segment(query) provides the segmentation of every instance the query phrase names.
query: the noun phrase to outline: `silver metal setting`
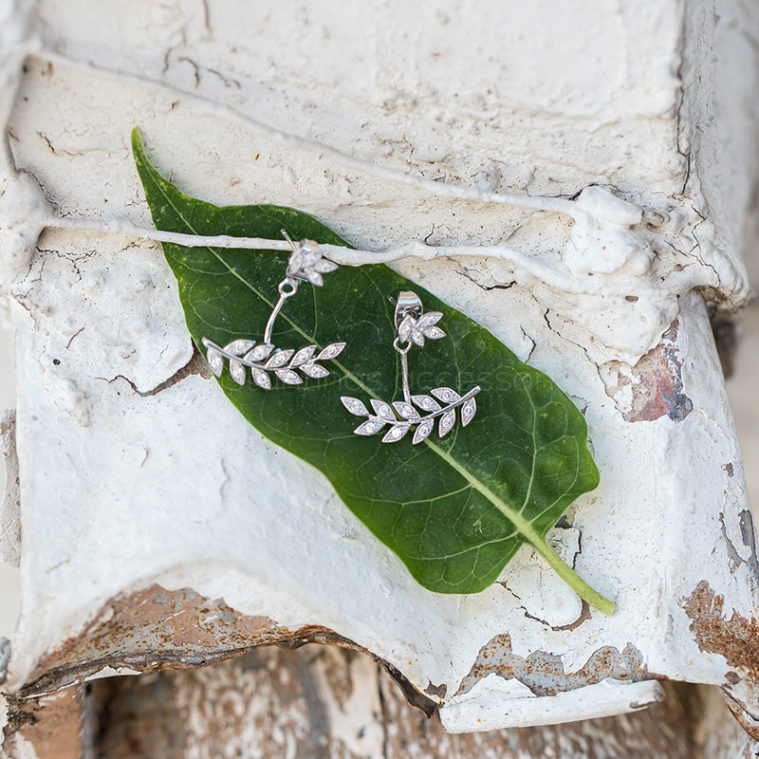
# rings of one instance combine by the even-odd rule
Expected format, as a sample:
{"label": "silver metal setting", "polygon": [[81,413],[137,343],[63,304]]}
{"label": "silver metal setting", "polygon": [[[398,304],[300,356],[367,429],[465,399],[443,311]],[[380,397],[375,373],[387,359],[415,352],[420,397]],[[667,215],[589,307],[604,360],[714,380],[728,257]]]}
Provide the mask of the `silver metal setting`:
{"label": "silver metal setting", "polygon": [[323,274],[337,270],[337,265],[323,257],[318,243],[307,239],[295,244],[283,228],[282,234],[290,244],[293,251],[289,259],[285,278],[278,285],[279,298],[273,309],[265,327],[263,341],[257,344],[255,340],[244,338],[234,340],[223,347],[204,337],[202,343],[206,349],[206,359],[211,370],[218,378],[222,375],[226,359],[231,377],[238,385],[244,385],[249,371],[255,384],[264,389],[272,389],[272,374],[286,385],[298,385],[303,383],[303,375],[315,379],[327,377],[331,373],[318,362],[335,359],[343,350],[347,343],[341,342],[329,344],[317,353],[317,345],[309,345],[296,349],[278,349],[271,341],[274,324],[286,301],[295,294],[301,282],[308,282],[316,286],[323,286]]}
{"label": "silver metal setting", "polygon": [[400,355],[404,401],[394,401],[390,404],[378,399],[370,399],[371,413],[362,401],[355,397],[341,396],[341,402],[352,415],[367,418],[353,432],[358,435],[372,436],[388,427],[382,439],[384,443],[399,442],[413,428],[412,444],[418,444],[430,436],[437,421],[439,438],[445,437],[457,423],[457,413],[464,428],[474,419],[477,408],[475,397],[482,389],[478,385],[462,395],[448,387],[438,387],[430,390],[429,394],[411,395],[407,355],[413,345],[423,347],[426,339],[440,339],[447,335],[437,324],[443,316],[441,312],[424,313],[421,301],[416,293],[409,291],[401,291],[398,296],[394,318],[397,334],[392,346]]}

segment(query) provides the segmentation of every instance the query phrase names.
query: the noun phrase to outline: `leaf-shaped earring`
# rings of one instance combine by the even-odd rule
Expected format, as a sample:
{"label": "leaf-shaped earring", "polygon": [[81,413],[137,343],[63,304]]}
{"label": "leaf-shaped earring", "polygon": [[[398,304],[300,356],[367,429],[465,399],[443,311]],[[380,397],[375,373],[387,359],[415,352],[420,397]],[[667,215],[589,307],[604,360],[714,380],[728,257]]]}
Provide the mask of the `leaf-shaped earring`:
{"label": "leaf-shaped earring", "polygon": [[226,358],[229,365],[230,376],[238,385],[245,385],[248,369],[256,385],[267,390],[272,388],[272,374],[286,385],[298,385],[304,383],[301,374],[311,378],[323,378],[331,373],[318,362],[334,359],[343,351],[347,343],[341,342],[329,344],[317,354],[317,345],[308,345],[297,349],[277,349],[271,341],[274,324],[287,299],[296,294],[300,282],[308,282],[316,286],[323,285],[323,274],[331,272],[338,268],[336,264],[322,257],[321,249],[317,243],[306,239],[296,245],[283,228],[282,234],[290,244],[293,251],[289,259],[285,277],[278,285],[279,298],[267,322],[262,342],[256,344],[255,340],[244,338],[236,339],[222,347],[204,337],[201,341],[207,350],[206,359],[212,371],[217,377],[221,376]]}
{"label": "leaf-shaped earring", "polygon": [[466,427],[473,419],[477,409],[475,397],[482,389],[478,385],[462,395],[448,387],[439,387],[431,390],[429,394],[411,395],[407,355],[413,345],[423,347],[426,339],[440,339],[447,335],[437,324],[443,316],[441,312],[423,312],[422,304],[417,294],[410,291],[401,291],[398,297],[395,312],[395,323],[397,335],[392,345],[400,355],[404,401],[392,401],[392,405],[378,399],[370,399],[373,414],[359,398],[346,396],[340,397],[343,404],[352,415],[367,418],[353,432],[358,435],[371,436],[389,427],[382,438],[383,443],[393,443],[402,440],[410,430],[415,427],[412,442],[416,445],[430,436],[438,420],[438,434],[441,439],[455,426],[459,409],[462,427]]}

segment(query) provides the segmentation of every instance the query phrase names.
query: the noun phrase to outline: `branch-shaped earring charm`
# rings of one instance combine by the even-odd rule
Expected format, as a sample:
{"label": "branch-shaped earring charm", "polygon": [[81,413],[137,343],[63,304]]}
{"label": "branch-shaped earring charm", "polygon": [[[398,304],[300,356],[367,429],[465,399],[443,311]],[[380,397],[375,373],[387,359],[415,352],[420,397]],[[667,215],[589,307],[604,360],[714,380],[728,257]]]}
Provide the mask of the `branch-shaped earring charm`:
{"label": "branch-shaped earring charm", "polygon": [[271,341],[274,324],[286,301],[295,294],[301,282],[308,282],[316,286],[324,285],[322,275],[338,269],[337,265],[322,257],[319,244],[306,239],[296,245],[283,228],[282,233],[291,246],[293,251],[289,259],[285,277],[278,285],[279,298],[265,326],[263,341],[257,345],[255,340],[244,338],[234,340],[223,347],[206,338],[201,339],[207,350],[206,359],[213,373],[218,377],[223,373],[225,358],[229,364],[230,377],[239,385],[245,385],[248,369],[256,385],[267,390],[272,388],[271,373],[287,385],[303,384],[302,374],[312,378],[323,378],[331,373],[318,362],[336,358],[347,345],[343,342],[331,343],[316,354],[317,345],[309,345],[296,349],[277,349]]}
{"label": "branch-shaped earring charm", "polygon": [[340,399],[348,411],[353,415],[367,418],[353,432],[358,435],[372,436],[389,426],[382,439],[383,443],[394,443],[404,438],[411,428],[415,428],[412,443],[417,444],[429,437],[438,419],[438,434],[441,439],[455,426],[459,408],[462,427],[466,427],[473,419],[477,409],[475,397],[482,389],[477,385],[463,395],[447,387],[439,387],[431,390],[429,394],[411,395],[407,355],[413,345],[423,347],[426,339],[440,339],[447,335],[437,324],[443,316],[440,312],[424,313],[420,299],[413,291],[401,291],[398,297],[395,312],[395,323],[397,334],[392,346],[400,355],[404,401],[392,401],[392,406],[384,401],[371,398],[370,403],[374,413],[370,412],[362,401],[354,397],[344,396]]}

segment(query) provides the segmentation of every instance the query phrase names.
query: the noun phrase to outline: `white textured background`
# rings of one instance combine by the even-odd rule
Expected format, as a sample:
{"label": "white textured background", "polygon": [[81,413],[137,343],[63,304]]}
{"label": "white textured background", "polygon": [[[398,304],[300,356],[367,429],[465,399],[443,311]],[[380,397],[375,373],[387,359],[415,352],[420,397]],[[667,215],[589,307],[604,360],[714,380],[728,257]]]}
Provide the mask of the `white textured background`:
{"label": "white textured background", "polygon": [[759,395],[756,390],[759,385],[759,302],[755,302],[740,315],[739,326],[739,342],[734,377],[726,383],[735,419],[736,427],[743,451],[747,482],[754,514],[759,517],[757,507],[759,503]]}
{"label": "white textured background", "polygon": [[[381,48],[366,56],[367,40],[355,34],[354,25],[333,25],[346,31],[343,39],[318,38],[323,55],[314,58],[305,80],[303,61],[307,51],[308,10],[299,11],[287,57],[281,55],[281,35],[276,33],[290,18],[282,8],[254,25],[237,23],[215,29],[233,44],[244,39],[256,57],[248,66],[243,60],[242,71],[268,71],[265,82],[240,82],[238,90],[230,79],[201,75],[185,55],[189,50],[207,65],[203,72],[216,70],[218,59],[228,62],[225,50],[208,38],[201,14],[188,20],[188,40],[173,28],[178,19],[165,14],[146,26],[150,53],[143,61],[146,70],[162,70],[173,84],[189,89],[203,84],[203,92],[210,97],[250,98],[246,102],[255,104],[255,113],[264,112],[275,125],[289,128],[291,121],[319,139],[373,160],[391,162],[430,175],[441,165],[448,166],[440,178],[492,182],[523,192],[555,195],[594,181],[609,183],[638,199],[659,207],[664,195],[681,192],[684,166],[682,153],[673,153],[674,140],[680,140],[679,126],[701,116],[703,110],[711,106],[707,84],[688,91],[697,94],[681,110],[677,105],[677,41],[681,28],[676,11],[678,5],[650,2],[647,16],[641,6],[632,10],[609,2],[606,15],[599,10],[582,26],[584,34],[576,38],[564,33],[565,24],[561,16],[539,11],[553,5],[545,2],[533,4],[522,20],[531,30],[537,28],[536,19],[551,17],[552,23],[545,34],[562,42],[554,50],[557,61],[576,60],[586,66],[581,72],[572,67],[572,76],[558,77],[547,56],[537,68],[532,56],[519,53],[519,34],[519,24],[503,24],[506,33],[488,38],[506,58],[497,80],[512,81],[502,106],[510,113],[530,113],[532,127],[527,130],[519,119],[506,120],[511,130],[507,135],[492,129],[491,114],[496,123],[501,101],[495,88],[482,98],[475,97],[488,84],[477,79],[489,68],[483,62],[488,46],[483,46],[459,81],[439,65],[449,47],[438,48],[437,42],[465,38],[472,28],[487,28],[485,22],[478,25],[468,17],[469,25],[450,24],[444,17],[433,21],[442,28],[438,39],[427,33],[428,23],[418,37],[408,41],[402,32],[411,26],[408,16],[415,14],[413,9],[392,19],[381,39]],[[21,98],[16,116],[19,159],[28,170],[43,177],[50,199],[66,204],[65,212],[107,217],[114,207],[129,208],[130,214],[145,214],[144,205],[132,203],[136,186],[124,139],[130,125],[140,123],[151,136],[151,145],[167,164],[188,176],[187,157],[198,153],[197,173],[186,178],[188,190],[216,182],[213,199],[227,197],[227,183],[256,188],[263,198],[289,203],[318,213],[325,202],[338,207],[330,215],[341,230],[353,230],[352,238],[370,245],[379,240],[387,244],[409,236],[421,236],[434,228],[436,243],[462,239],[474,242],[489,242],[487,230],[503,230],[510,218],[499,208],[468,216],[465,222],[450,219],[449,209],[438,203],[413,204],[413,193],[393,189],[392,194],[380,183],[343,186],[339,177],[324,174],[324,183],[291,180],[290,173],[312,176],[308,157],[295,150],[284,162],[276,145],[261,154],[275,156],[271,163],[256,164],[249,175],[241,174],[242,161],[228,157],[243,155],[232,128],[219,130],[219,143],[213,153],[192,139],[178,139],[177,123],[188,120],[187,112],[195,113],[192,124],[199,134],[216,132],[209,124],[209,115],[177,108],[166,99],[135,87],[116,88],[90,81],[85,88],[70,67],[56,65],[57,87],[49,86],[45,66],[30,67],[23,84],[29,100]],[[98,41],[93,54],[107,47],[109,65],[124,67],[132,49],[117,41],[122,38],[143,39],[134,30],[135,19],[141,18],[128,3],[121,4],[123,16],[105,20],[103,7],[73,0],[63,4],[50,0],[39,4],[48,23],[47,31],[65,53],[85,46],[82,35],[100,22],[103,40],[117,39],[112,50]],[[704,161],[703,174],[713,182],[719,202],[734,210],[743,206],[732,201],[748,196],[747,189],[723,180],[731,165],[721,150],[719,161],[710,161],[710,153],[698,142],[695,154]],[[488,302],[494,304],[491,310],[471,314],[492,328],[517,330],[518,325],[504,326],[495,319],[514,310],[507,307],[518,294],[516,289],[490,294]],[[693,506],[716,505],[712,493],[699,499],[694,497],[694,479],[686,466],[675,464],[672,480],[678,497]],[[754,384],[744,363],[740,363],[732,391],[739,394],[742,385],[746,388],[737,416],[740,424],[751,429]],[[77,517],[84,526],[72,544],[74,558],[88,556],[79,539],[84,535],[97,547],[100,536],[82,516],[84,506],[93,506],[89,496],[78,489],[82,504],[71,510],[71,517]],[[61,513],[51,500],[42,496],[36,501],[47,508],[24,512],[38,515],[37,531],[61,543],[64,538],[50,525]],[[38,604],[30,604],[26,630],[27,640],[38,638],[45,610],[50,606],[51,595]],[[701,435],[693,444],[694,461],[700,454],[707,465],[719,461],[709,454],[706,425],[694,423]],[[383,118],[369,120],[365,130],[362,118],[344,121],[342,114],[355,112],[344,105],[353,101],[373,114],[382,106]],[[520,166],[525,154],[540,156],[543,162],[536,171],[523,177],[509,175],[509,166]],[[627,430],[631,451],[647,450],[641,443],[655,428],[643,423]],[[466,276],[454,293],[450,274],[441,294],[453,304],[465,297],[463,287],[475,288]],[[64,550],[52,558],[49,544],[35,556],[30,550],[26,557],[38,559],[39,576],[49,580],[44,560],[66,559]],[[721,404],[721,389],[711,382],[701,388],[705,405],[713,398],[715,406]],[[559,358],[546,359],[549,348],[537,348],[535,365],[549,372]],[[98,264],[108,255],[108,243],[94,235],[91,246],[98,251]],[[76,579],[76,567],[60,563],[58,586],[74,588],[61,577],[67,572]],[[694,364],[699,367],[706,353],[694,329]],[[635,483],[625,491],[623,477],[631,475],[609,465],[622,492],[637,492]],[[577,2],[564,6],[566,25],[578,23],[574,11],[583,7]],[[356,198],[372,202],[371,220],[358,221],[361,207]],[[587,83],[599,80],[599,71],[608,74],[609,89],[598,90]],[[12,593],[8,590],[3,625],[12,625]],[[670,441],[682,442],[679,427],[660,440],[663,448]],[[26,371],[28,396],[35,395],[35,371]],[[86,112],[90,127],[84,136],[77,131],[82,113]],[[329,3],[334,18],[343,18],[345,4]],[[563,372],[556,379],[566,387],[582,387],[582,381],[575,379],[570,384]],[[68,172],[60,168],[76,154],[79,170]],[[383,17],[379,7],[365,29],[376,28]],[[581,318],[584,309],[562,306],[558,310]],[[745,161],[751,150],[734,150],[736,160]],[[49,348],[49,335],[40,334],[38,348]],[[699,61],[701,49],[688,51],[685,59]],[[559,172],[551,163],[551,156],[559,156],[563,164]],[[489,163],[491,150],[503,159],[499,165]],[[58,304],[63,312],[73,304],[63,296]],[[35,131],[27,137],[21,128],[23,124],[34,125]],[[754,173],[749,165],[742,165],[743,173],[748,181]],[[623,460],[617,449],[608,448],[608,457]],[[726,123],[741,124],[731,113],[724,113]],[[34,399],[50,400],[47,386]],[[536,325],[541,328],[544,322],[533,305]],[[80,488],[75,476],[83,470],[72,466],[74,487]],[[362,73],[371,75],[372,86],[367,90]],[[36,367],[33,350],[26,353],[31,367]],[[146,429],[155,429],[155,422],[146,414]],[[58,466],[58,449],[54,449],[49,460]],[[409,91],[418,95],[411,104],[403,95]],[[133,344],[145,347],[142,335],[137,335]],[[437,107],[438,100],[447,103],[450,113]],[[87,181],[69,182],[70,176],[87,177]],[[69,290],[51,287],[47,293],[65,293]],[[697,15],[688,19],[698,28],[701,20]],[[603,321],[593,313],[589,314],[595,326]],[[685,39],[705,45],[696,34]],[[563,165],[572,154],[578,165]],[[684,68],[690,82],[695,81],[695,73]],[[102,199],[93,188],[107,187]],[[633,320],[615,320],[627,329]],[[102,141],[93,146],[91,135],[96,133]],[[524,237],[540,238],[537,228]],[[227,156],[224,168],[217,159],[219,154]],[[350,61],[332,70],[329,63]],[[715,207],[717,216],[725,215],[721,204]],[[430,82],[439,84],[439,92],[430,90]],[[30,444],[28,452],[37,454],[40,449]],[[103,160],[102,147],[108,148],[108,160]],[[46,587],[58,591],[53,578]],[[592,114],[586,121],[580,116],[587,110]],[[587,252],[599,251],[598,246],[587,246]],[[325,105],[314,110],[313,99]],[[71,110],[68,117],[62,112],[64,104]],[[556,184],[556,175],[563,177],[564,184]],[[546,248],[559,248],[544,239]],[[380,149],[388,151],[387,156],[374,153]],[[615,9],[620,18],[609,19]],[[141,114],[156,113],[155,120]],[[176,582],[189,582],[184,574]],[[746,328],[749,338],[757,331]],[[329,53],[339,48],[340,57]],[[39,464],[30,471],[41,473]],[[748,451],[751,444],[746,438],[744,445]],[[751,239],[750,235],[740,234],[741,239]],[[676,453],[679,447],[673,443],[671,450]],[[550,607],[557,606],[551,595]],[[181,36],[184,47],[176,45]],[[441,265],[440,278],[446,277]],[[155,106],[163,104],[165,113]],[[499,313],[495,300],[502,304]],[[49,381],[56,378],[48,371]],[[282,89],[289,95],[283,100]],[[546,322],[545,330],[554,328]],[[76,350],[84,350],[79,342]],[[158,54],[165,50],[165,59]],[[571,346],[562,346],[569,353]],[[151,465],[158,468],[155,458]],[[672,117],[677,107],[677,119]]]}
{"label": "white textured background", "polygon": [[[3,309],[0,313],[0,416],[5,409],[15,407],[15,378],[12,340],[8,325],[8,320]],[[19,608],[18,575],[18,569],[7,566],[0,562],[0,635],[9,637],[14,628]],[[5,473],[4,466],[0,465],[0,492],[4,492]]]}

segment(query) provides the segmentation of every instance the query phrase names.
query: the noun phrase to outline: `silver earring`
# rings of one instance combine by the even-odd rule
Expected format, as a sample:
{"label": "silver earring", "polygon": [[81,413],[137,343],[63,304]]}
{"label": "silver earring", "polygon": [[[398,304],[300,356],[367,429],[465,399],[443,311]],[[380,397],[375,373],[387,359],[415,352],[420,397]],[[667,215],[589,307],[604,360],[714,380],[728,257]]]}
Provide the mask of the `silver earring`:
{"label": "silver earring", "polygon": [[358,435],[371,436],[389,426],[382,439],[383,443],[394,443],[404,438],[411,428],[415,428],[412,443],[417,444],[429,437],[438,419],[438,434],[441,439],[455,426],[459,408],[462,427],[466,427],[473,419],[477,409],[475,397],[481,390],[480,386],[475,386],[463,395],[447,387],[439,387],[431,390],[429,394],[411,395],[407,355],[413,345],[423,347],[426,339],[440,339],[447,335],[437,324],[443,316],[441,312],[423,312],[422,304],[417,294],[410,291],[401,291],[397,300],[394,319],[397,333],[393,346],[400,355],[404,401],[393,401],[391,405],[381,400],[371,398],[370,403],[374,413],[369,412],[363,401],[353,397],[343,396],[341,400],[346,409],[353,415],[367,418],[353,432]]}
{"label": "silver earring", "polygon": [[222,347],[206,338],[201,340],[207,350],[206,359],[213,373],[218,377],[222,375],[225,359],[229,362],[230,377],[239,385],[245,385],[248,368],[256,385],[267,390],[272,388],[271,373],[288,386],[303,384],[303,379],[299,373],[315,379],[327,377],[331,373],[317,362],[337,358],[347,344],[340,342],[329,344],[315,356],[317,345],[308,345],[298,349],[277,349],[271,341],[274,324],[287,299],[296,294],[300,282],[308,282],[316,286],[323,285],[322,275],[337,270],[337,265],[323,257],[318,243],[305,239],[296,245],[290,238],[286,231],[282,229],[282,234],[290,244],[293,251],[289,259],[285,277],[278,285],[279,298],[267,322],[262,342],[256,344],[255,340],[245,338],[237,339]]}

